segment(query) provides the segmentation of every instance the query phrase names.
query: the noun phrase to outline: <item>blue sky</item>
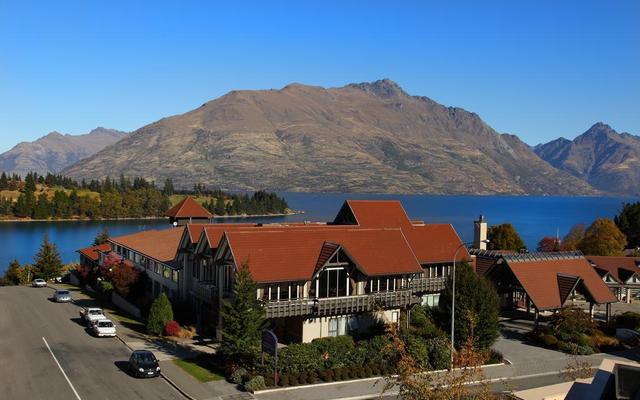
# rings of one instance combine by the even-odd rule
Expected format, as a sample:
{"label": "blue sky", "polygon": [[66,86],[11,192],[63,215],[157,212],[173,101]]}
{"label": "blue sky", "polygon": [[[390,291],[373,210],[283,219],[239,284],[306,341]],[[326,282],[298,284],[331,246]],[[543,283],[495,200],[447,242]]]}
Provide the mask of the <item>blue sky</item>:
{"label": "blue sky", "polygon": [[475,112],[498,131],[516,134],[531,145],[561,136],[572,138],[597,121],[604,121],[617,130],[640,134],[640,1],[458,1],[384,2],[344,1],[232,2],[234,6],[217,5],[212,2],[167,2],[93,1],[37,2],[0,0],[0,152],[23,140],[32,140],[55,129],[65,133],[83,133],[99,125],[129,131],[164,117],[185,112],[231,90],[280,88],[293,81],[329,87],[390,77],[411,94],[428,96],[443,104],[462,107]]}

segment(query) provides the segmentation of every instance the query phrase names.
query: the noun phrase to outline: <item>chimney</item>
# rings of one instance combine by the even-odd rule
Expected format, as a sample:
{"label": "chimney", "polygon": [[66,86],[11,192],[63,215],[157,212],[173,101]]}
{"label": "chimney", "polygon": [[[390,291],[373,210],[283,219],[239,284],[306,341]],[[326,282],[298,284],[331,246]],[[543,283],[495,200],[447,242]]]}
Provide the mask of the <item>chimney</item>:
{"label": "chimney", "polygon": [[474,221],[474,233],[473,248],[482,250],[486,250],[487,246],[486,242],[487,236],[487,224],[485,220],[483,215],[480,215],[478,220]]}

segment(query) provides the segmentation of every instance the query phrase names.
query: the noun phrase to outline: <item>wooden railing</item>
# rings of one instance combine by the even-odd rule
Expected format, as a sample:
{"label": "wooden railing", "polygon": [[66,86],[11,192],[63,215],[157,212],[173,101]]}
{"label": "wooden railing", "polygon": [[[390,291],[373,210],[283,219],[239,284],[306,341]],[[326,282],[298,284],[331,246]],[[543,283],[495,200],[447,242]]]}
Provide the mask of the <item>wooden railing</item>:
{"label": "wooden railing", "polygon": [[409,287],[414,292],[429,292],[433,293],[438,292],[442,290],[446,287],[447,279],[449,278],[445,277],[426,278],[416,278],[411,281]]}
{"label": "wooden railing", "polygon": [[420,299],[414,296],[411,290],[400,290],[402,291],[372,293],[364,295],[349,296],[332,298],[304,299],[270,302],[266,304],[266,318],[273,318],[310,315],[317,316],[323,316],[349,314],[376,310],[378,307],[385,308],[400,308],[419,303]]}

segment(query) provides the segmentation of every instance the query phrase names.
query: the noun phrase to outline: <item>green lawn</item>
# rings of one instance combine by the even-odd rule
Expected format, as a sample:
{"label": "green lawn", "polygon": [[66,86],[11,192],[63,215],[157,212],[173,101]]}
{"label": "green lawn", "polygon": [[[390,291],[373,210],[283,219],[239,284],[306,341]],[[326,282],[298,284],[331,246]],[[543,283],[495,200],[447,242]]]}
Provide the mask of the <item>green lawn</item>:
{"label": "green lawn", "polygon": [[178,366],[188,373],[201,382],[207,382],[212,381],[223,380],[224,377],[200,365],[197,359],[193,360],[176,359],[172,361]]}

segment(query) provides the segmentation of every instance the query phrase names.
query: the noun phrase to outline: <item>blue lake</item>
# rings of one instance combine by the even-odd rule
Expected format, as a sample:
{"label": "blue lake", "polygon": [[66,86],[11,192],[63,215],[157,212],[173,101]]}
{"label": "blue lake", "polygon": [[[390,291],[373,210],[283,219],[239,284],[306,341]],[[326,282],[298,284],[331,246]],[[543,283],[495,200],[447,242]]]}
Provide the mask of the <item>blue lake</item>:
{"label": "blue lake", "polygon": [[[473,238],[473,221],[482,213],[490,225],[510,222],[514,225],[530,249],[534,249],[539,239],[544,236],[555,236],[558,230],[561,237],[576,223],[588,224],[598,217],[613,217],[619,210],[624,202],[638,201],[638,198],[606,197],[535,197],[513,196],[449,196],[403,195],[338,194],[316,193],[281,193],[287,200],[291,208],[306,211],[302,214],[284,217],[219,219],[218,222],[247,221],[266,222],[311,220],[316,221],[332,220],[345,199],[400,199],[411,218],[437,223],[452,223],[465,242]],[[10,222],[0,223],[0,274],[12,259],[16,259],[22,263],[31,263],[45,233],[57,244],[64,262],[72,262],[78,259],[75,250],[90,245],[97,232],[106,227],[112,236],[120,235],[147,229],[169,227],[166,220],[128,220],[122,221],[40,222]]]}

